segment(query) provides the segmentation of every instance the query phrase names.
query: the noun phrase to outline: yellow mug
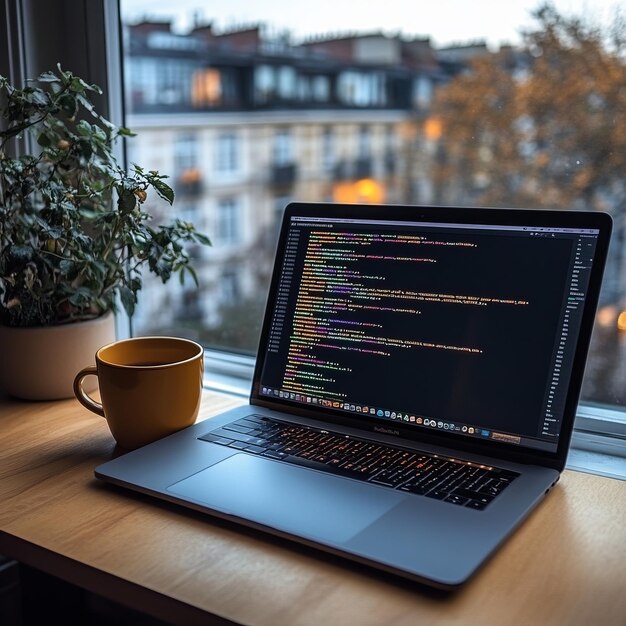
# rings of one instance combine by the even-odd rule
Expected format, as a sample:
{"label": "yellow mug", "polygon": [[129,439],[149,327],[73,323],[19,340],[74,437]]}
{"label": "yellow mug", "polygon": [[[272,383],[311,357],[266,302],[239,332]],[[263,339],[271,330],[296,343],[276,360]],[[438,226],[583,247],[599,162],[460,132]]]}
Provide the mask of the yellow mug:
{"label": "yellow mug", "polygon": [[[95,354],[96,366],[85,367],[75,377],[73,387],[77,400],[88,409],[105,418],[113,436],[120,447],[127,449],[137,448],[194,424],[198,414],[201,400],[204,360],[202,346],[190,340],[172,337],[138,337],[118,341],[100,348]],[[101,404],[89,396],[83,389],[83,379],[91,375],[98,376]]]}

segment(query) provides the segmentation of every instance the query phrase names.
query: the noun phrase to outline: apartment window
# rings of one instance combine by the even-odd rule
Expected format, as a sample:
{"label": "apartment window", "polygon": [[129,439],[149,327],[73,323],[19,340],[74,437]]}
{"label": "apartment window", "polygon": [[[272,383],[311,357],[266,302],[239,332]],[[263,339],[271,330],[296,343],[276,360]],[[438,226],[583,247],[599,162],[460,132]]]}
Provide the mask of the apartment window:
{"label": "apartment window", "polygon": [[297,75],[296,71],[293,67],[283,66],[278,69],[277,84],[278,82],[278,93],[281,98],[288,100],[295,98],[297,89]]}
{"label": "apartment window", "polygon": [[232,307],[236,307],[241,297],[240,282],[240,277],[238,271],[227,269],[222,272],[220,277],[219,298],[221,306]]}
{"label": "apartment window", "polygon": [[223,95],[222,75],[219,70],[212,68],[205,68],[194,73],[191,97],[194,107],[209,107],[221,104]]}
{"label": "apartment window", "polygon": [[130,57],[126,63],[132,87],[127,95],[133,108],[140,105],[153,106],[180,106],[190,101],[190,87],[192,83],[195,66],[193,61],[186,62],[173,59],[160,59],[144,56]]}
{"label": "apartment window", "polygon": [[358,145],[357,150],[359,158],[366,158],[370,156],[371,148],[371,135],[370,130],[368,126],[360,126],[358,132]]}
{"label": "apartment window", "polygon": [[335,134],[332,128],[328,127],[325,127],[322,135],[322,167],[325,172],[329,172],[334,169],[336,162],[336,145]]}
{"label": "apartment window", "polygon": [[298,100],[306,102],[311,100],[311,82],[309,77],[305,76],[298,76],[297,89]]}
{"label": "apartment window", "polygon": [[268,65],[259,65],[254,70],[254,89],[255,101],[259,104],[267,103],[273,99],[276,89],[276,84],[275,71],[273,67]]}
{"label": "apartment window", "polygon": [[241,226],[239,204],[237,198],[223,198],[218,200],[217,205],[216,228],[216,240],[219,246],[232,247],[240,242],[240,238]]}
{"label": "apartment window", "polygon": [[418,76],[413,83],[413,102],[415,107],[419,109],[425,109],[430,105],[433,97],[433,86],[432,79],[425,76]]}
{"label": "apartment window", "polygon": [[314,76],[311,81],[311,91],[313,100],[317,102],[326,102],[330,100],[330,79],[326,76]]}
{"label": "apartment window", "polygon": [[223,132],[217,135],[216,148],[216,171],[222,174],[229,174],[236,173],[239,169],[239,140],[237,135],[233,132]]}
{"label": "apartment window", "polygon": [[181,174],[190,169],[197,167],[198,161],[198,138],[194,135],[183,135],[175,138],[173,147],[174,157],[174,168],[177,175]]}
{"label": "apartment window", "polygon": [[370,73],[351,71],[340,72],[337,85],[338,99],[345,105],[354,105],[359,107],[376,106],[382,106],[386,104],[385,85],[384,77],[379,73]]}
{"label": "apartment window", "polygon": [[275,165],[280,166],[292,164],[293,158],[293,139],[292,132],[287,129],[280,129],[275,134],[273,144],[273,161]]}

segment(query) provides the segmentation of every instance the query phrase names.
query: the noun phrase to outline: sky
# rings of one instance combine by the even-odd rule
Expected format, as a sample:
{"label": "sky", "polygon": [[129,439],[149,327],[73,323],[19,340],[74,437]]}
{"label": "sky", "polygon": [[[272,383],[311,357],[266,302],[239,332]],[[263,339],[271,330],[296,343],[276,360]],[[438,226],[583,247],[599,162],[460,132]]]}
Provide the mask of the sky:
{"label": "sky", "polygon": [[[541,0],[358,0],[254,0],[121,0],[122,16],[125,21],[135,22],[146,17],[163,19],[171,18],[175,32],[184,32],[192,25],[194,13],[204,22],[212,22],[216,30],[229,30],[237,26],[263,23],[276,32],[289,30],[296,42],[314,35],[334,33],[382,31],[389,34],[401,33],[406,36],[430,37],[436,47],[478,40],[486,40],[491,47],[496,48],[503,44],[517,45],[521,42],[520,30],[534,24],[530,12],[540,4]],[[553,0],[552,4],[563,14],[588,18],[601,25],[610,24],[611,17],[622,3],[617,0]]]}

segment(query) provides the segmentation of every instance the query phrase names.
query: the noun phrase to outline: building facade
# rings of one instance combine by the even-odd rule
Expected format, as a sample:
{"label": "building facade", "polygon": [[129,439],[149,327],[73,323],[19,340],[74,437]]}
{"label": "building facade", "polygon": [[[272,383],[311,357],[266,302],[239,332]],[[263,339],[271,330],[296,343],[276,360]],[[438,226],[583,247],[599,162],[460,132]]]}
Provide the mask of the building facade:
{"label": "building facade", "polygon": [[[126,28],[127,125],[138,135],[129,142],[128,160],[169,175],[177,196],[173,209],[151,201],[150,212],[190,221],[212,238],[212,247],[192,250],[201,286],[171,284],[155,289],[148,276],[134,322],[139,332],[168,328],[185,321],[191,334],[219,344],[219,330],[237,305],[255,308],[259,319],[272,265],[278,227],[284,207],[292,200],[409,203],[431,201],[428,182],[429,138],[421,132],[436,86],[446,80],[449,65],[439,63],[428,39],[406,40],[377,33],[313,39],[295,47],[284,41],[266,41],[259,26],[217,35],[210,26],[199,26],[186,35],[172,34],[169,23],[144,22]],[[254,350],[254,346],[241,344],[241,350]]]}

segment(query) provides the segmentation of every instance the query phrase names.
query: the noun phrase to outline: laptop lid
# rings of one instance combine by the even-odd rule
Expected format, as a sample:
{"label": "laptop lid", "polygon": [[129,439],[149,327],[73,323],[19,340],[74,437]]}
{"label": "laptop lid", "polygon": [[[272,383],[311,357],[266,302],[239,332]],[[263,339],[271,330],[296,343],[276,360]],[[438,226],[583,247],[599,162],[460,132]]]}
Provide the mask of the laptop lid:
{"label": "laptop lid", "polygon": [[285,210],[251,393],[251,403],[324,420],[522,462],[563,469],[573,426],[611,230],[610,216],[595,212],[291,203]]}

